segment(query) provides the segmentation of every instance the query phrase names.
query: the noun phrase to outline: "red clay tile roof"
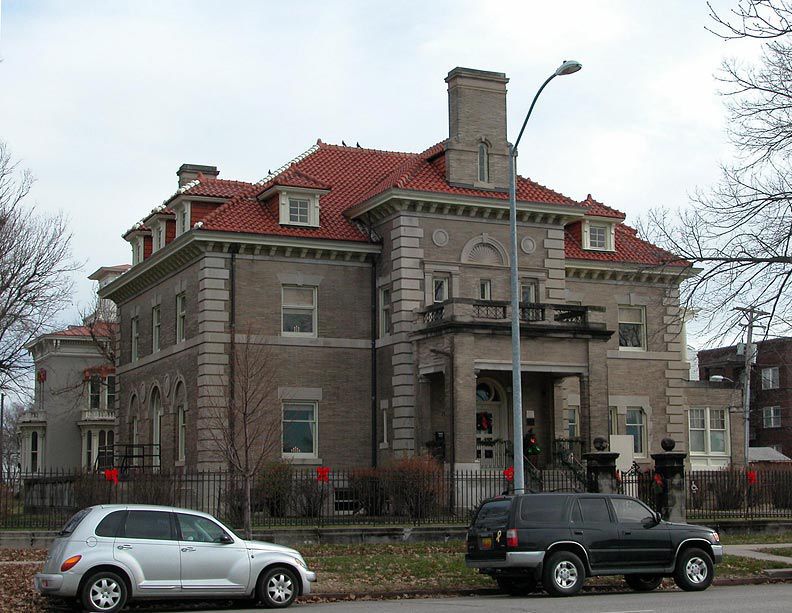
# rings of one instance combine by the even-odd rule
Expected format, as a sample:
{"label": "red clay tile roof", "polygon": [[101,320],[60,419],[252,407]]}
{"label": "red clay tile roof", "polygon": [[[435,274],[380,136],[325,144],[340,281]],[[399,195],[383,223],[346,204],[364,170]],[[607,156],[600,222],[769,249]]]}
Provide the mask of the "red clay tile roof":
{"label": "red clay tile roof", "polygon": [[[70,325],[65,329],[49,333],[48,336],[69,337],[80,337],[91,338],[91,330],[89,326],[85,325]],[[118,323],[99,321],[94,325],[94,335],[99,338],[110,337],[114,335],[118,327]]]}
{"label": "red clay tile roof", "polygon": [[588,194],[586,199],[579,204],[587,208],[586,215],[602,217],[608,217],[625,220],[626,216],[623,212],[619,211],[593,199],[590,193]]}
{"label": "red clay tile roof", "polygon": [[565,257],[569,259],[637,264],[642,264],[651,266],[664,265],[683,267],[689,266],[689,262],[681,260],[672,254],[638,237],[635,229],[623,224],[617,224],[615,228],[615,251],[591,251],[582,249],[581,230],[581,222],[568,225],[565,231]]}
{"label": "red clay tile roof", "polygon": [[197,178],[198,183],[190,187],[181,193],[196,196],[201,196],[221,198],[230,198],[235,196],[250,188],[252,184],[247,182],[223,179],[212,178],[208,178],[200,173]]}

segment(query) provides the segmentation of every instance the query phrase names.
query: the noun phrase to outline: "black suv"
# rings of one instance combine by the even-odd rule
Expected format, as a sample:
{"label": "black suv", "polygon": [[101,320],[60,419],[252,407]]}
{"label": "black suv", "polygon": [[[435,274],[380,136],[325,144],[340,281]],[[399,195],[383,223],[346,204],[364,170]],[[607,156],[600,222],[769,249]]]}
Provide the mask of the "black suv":
{"label": "black suv", "polygon": [[494,578],[501,589],[512,594],[527,593],[534,590],[539,581],[550,595],[567,596],[577,594],[587,576],[608,575],[624,575],[628,586],[639,591],[649,591],[659,586],[663,577],[671,576],[680,588],[690,591],[705,590],[714,578],[714,565],[723,559],[718,533],[708,528],[688,524],[663,522],[659,515],[639,500],[627,496],[602,494],[548,493],[498,497],[484,501],[479,508],[467,533],[466,565]]}

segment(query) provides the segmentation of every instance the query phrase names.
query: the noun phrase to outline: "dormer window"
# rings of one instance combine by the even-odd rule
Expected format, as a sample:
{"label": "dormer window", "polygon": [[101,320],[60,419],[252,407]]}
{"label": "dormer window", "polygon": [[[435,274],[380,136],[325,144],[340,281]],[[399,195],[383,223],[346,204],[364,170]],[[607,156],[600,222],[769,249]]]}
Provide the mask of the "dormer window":
{"label": "dormer window", "polygon": [[597,251],[615,251],[615,246],[614,235],[616,226],[612,223],[589,220],[583,221],[582,234],[583,249]]}
{"label": "dormer window", "polygon": [[177,210],[176,231],[177,236],[187,232],[190,230],[190,206],[189,202],[184,202],[181,209]]}
{"label": "dormer window", "polygon": [[319,221],[320,219],[319,194],[315,193],[287,191],[285,190],[279,193],[279,205],[280,211],[279,220],[281,225],[305,226],[312,227],[319,227]]}
{"label": "dormer window", "polygon": [[133,265],[143,262],[143,237],[136,237],[132,242],[132,248],[133,254],[132,261]]}

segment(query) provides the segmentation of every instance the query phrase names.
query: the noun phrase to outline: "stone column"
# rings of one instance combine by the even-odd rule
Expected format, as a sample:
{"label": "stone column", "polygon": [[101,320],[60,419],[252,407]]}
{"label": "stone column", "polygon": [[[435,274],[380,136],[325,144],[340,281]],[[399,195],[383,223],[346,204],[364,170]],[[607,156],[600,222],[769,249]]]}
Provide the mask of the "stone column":
{"label": "stone column", "polygon": [[665,438],[660,442],[664,452],[650,455],[655,462],[655,470],[663,479],[662,491],[656,494],[656,506],[665,520],[673,522],[686,522],[686,495],[684,473],[684,461],[687,455],[686,453],[673,451],[676,444],[672,438]]}
{"label": "stone column", "polygon": [[[618,489],[615,477],[616,464],[616,460],[619,456],[618,453],[604,451],[607,447],[607,441],[602,437],[597,437],[594,441],[594,445],[597,451],[582,454],[587,466],[587,491],[594,493],[617,493]],[[581,405],[582,403],[582,393],[581,395]]]}
{"label": "stone column", "polygon": [[472,334],[456,334],[453,343],[453,394],[454,443],[455,467],[468,470],[478,468],[476,461],[476,378],[473,359],[474,339]]}
{"label": "stone column", "polygon": [[591,447],[588,446],[592,435],[590,426],[591,422],[591,403],[589,379],[588,375],[578,375],[580,396],[579,405],[580,433],[582,441],[582,450],[585,451]]}

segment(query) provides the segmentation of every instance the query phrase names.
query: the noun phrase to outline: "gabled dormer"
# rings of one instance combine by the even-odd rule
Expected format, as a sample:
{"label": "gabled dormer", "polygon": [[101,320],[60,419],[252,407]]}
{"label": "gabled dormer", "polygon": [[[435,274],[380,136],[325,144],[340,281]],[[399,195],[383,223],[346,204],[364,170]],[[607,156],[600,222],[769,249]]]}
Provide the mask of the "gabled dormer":
{"label": "gabled dormer", "polygon": [[163,205],[153,210],[151,215],[144,220],[145,225],[151,230],[152,249],[152,253],[157,251],[163,248],[175,238],[175,217],[174,213]]}
{"label": "gabled dormer", "polygon": [[151,231],[142,222],[138,222],[123,235],[123,238],[129,242],[132,249],[132,266],[136,265],[142,262],[151,255],[152,249],[152,242]]}
{"label": "gabled dormer", "polygon": [[587,209],[585,217],[581,222],[581,245],[584,250],[595,251],[614,252],[616,248],[616,226],[625,219],[624,213],[611,208],[595,200],[588,194],[587,199],[581,203]]}
{"label": "gabled dormer", "polygon": [[288,170],[277,177],[272,186],[261,194],[258,199],[268,206],[276,206],[278,210],[279,225],[290,226],[320,227],[320,197],[330,192],[330,186],[299,171],[293,169]]}

